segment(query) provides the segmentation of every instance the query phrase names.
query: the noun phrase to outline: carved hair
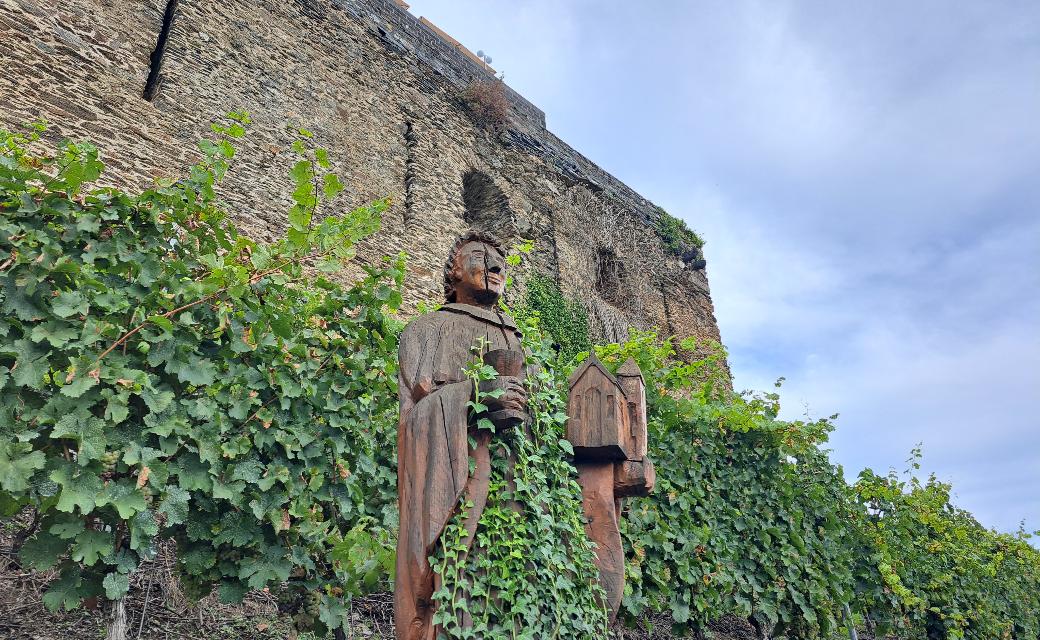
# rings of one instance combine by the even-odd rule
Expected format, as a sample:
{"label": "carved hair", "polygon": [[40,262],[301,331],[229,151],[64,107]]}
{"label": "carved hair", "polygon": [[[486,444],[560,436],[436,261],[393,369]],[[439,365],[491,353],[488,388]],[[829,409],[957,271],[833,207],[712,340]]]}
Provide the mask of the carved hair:
{"label": "carved hair", "polygon": [[451,304],[456,301],[454,270],[456,261],[461,250],[466,243],[473,241],[481,242],[494,248],[501,254],[505,254],[501,241],[492,233],[484,231],[470,230],[459,237],[455,242],[449,252],[448,257],[444,265],[444,280],[443,284],[446,301]]}

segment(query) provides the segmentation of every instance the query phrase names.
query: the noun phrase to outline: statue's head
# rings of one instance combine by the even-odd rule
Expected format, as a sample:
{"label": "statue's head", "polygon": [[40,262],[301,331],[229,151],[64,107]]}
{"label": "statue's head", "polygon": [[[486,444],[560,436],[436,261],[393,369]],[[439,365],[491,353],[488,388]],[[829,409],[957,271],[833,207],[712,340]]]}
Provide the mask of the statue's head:
{"label": "statue's head", "polygon": [[444,265],[444,290],[447,303],[456,302],[489,307],[498,301],[504,291],[506,275],[505,253],[499,240],[491,233],[479,231],[470,231],[457,238]]}

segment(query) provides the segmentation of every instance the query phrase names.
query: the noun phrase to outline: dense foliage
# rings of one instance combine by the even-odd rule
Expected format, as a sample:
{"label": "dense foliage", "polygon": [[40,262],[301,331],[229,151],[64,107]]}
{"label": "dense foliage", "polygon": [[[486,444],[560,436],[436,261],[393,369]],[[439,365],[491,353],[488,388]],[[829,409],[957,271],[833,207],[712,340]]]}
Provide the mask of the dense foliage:
{"label": "dense foliage", "polygon": [[[60,568],[44,598],[50,608],[73,607],[86,597],[121,598],[140,559],[153,555],[157,539],[176,540],[182,583],[198,596],[215,587],[230,602],[251,588],[272,587],[301,627],[337,628],[352,594],[390,587],[397,522],[395,478],[397,308],[404,269],[400,258],[372,268],[350,287],[336,280],[355,243],[377,228],[384,202],[333,215],[340,186],[326,154],[301,130],[295,144],[294,191],[285,240],[263,245],[239,235],[218,204],[213,186],[227,170],[246,117],[238,115],[200,147],[205,159],[183,180],[133,195],[109,188],[84,188],[102,173],[95,147],[67,142],[53,158],[28,152],[40,135],[2,134],[0,144],[0,517],[26,509],[35,514],[18,552],[21,561],[38,569]],[[636,624],[650,611],[668,612],[676,628],[695,629],[726,613],[746,617],[775,638],[835,637],[847,604],[856,624],[903,638],[1036,639],[1040,634],[1040,555],[1024,534],[992,533],[949,502],[950,487],[935,480],[865,471],[851,487],[823,450],[832,421],[780,421],[777,394],[732,394],[726,386],[719,355],[683,363],[670,343],[648,333],[634,333],[626,343],[595,347],[608,367],[634,356],[647,378],[651,451],[659,476],[653,496],[628,500],[622,526],[628,561],[623,616]],[[529,381],[534,426],[502,440],[518,457],[514,470],[496,450],[495,488],[478,541],[488,553],[462,558],[451,529],[440,554],[442,622],[458,638],[459,594],[486,596],[470,614],[479,625],[528,637],[599,637],[602,624],[567,443],[562,441],[564,380],[588,344],[587,321],[550,280],[530,279],[522,315],[535,374]],[[533,324],[539,321],[563,352],[556,356]],[[474,379],[491,374],[474,366]]]}
{"label": "dense foliage", "polygon": [[552,341],[562,363],[568,363],[581,353],[588,353],[592,347],[589,330],[588,314],[581,304],[564,296],[558,284],[549,276],[539,273],[533,273],[525,281],[525,294],[521,303],[516,306],[514,315],[518,320],[523,321],[537,314],[539,318],[539,325]]}
{"label": "dense foliage", "polygon": [[808,422],[778,420],[779,394],[733,394],[723,390],[716,356],[690,364],[676,360],[670,342],[659,342],[653,334],[636,332],[626,344],[596,347],[607,366],[617,366],[631,355],[637,359],[648,381],[650,455],[658,469],[658,487],[651,497],[630,502],[623,530],[629,560],[624,611],[633,622],[647,611],[669,611],[676,626],[697,628],[724,613],[746,617],[770,635],[792,638],[834,637],[841,625],[843,604],[849,606],[858,624],[903,638],[1036,639],[1040,633],[1040,553],[1028,544],[1025,532],[1010,536],[988,530],[949,502],[949,486],[930,479],[880,477],[867,469],[850,488],[822,448],[833,426],[830,418]]}
{"label": "dense foliage", "polygon": [[919,454],[916,450],[906,479],[893,472],[883,477],[865,469],[852,488],[854,500],[863,510],[856,522],[860,537],[856,555],[857,601],[860,610],[868,615],[867,623],[883,632],[914,637],[926,634],[930,638],[1040,638],[1040,553],[1028,544],[1024,531],[1012,536],[984,529],[970,514],[950,503],[950,486],[931,476],[923,482],[914,474],[919,468]]}
{"label": "dense foliage", "polygon": [[689,228],[683,220],[670,214],[663,209],[658,208],[659,217],[657,223],[657,231],[666,249],[676,255],[682,256],[692,249],[701,250],[704,245],[704,241],[699,234]]}
{"label": "dense foliage", "polygon": [[[593,545],[584,531],[581,492],[570,458],[574,451],[564,438],[566,407],[563,382],[545,365],[558,357],[532,318],[524,327],[524,348],[528,355],[528,376],[525,383],[529,398],[530,424],[499,433],[488,418],[479,418],[477,429],[489,432],[492,465],[488,501],[480,518],[473,550],[468,550],[464,515],[469,509],[461,509],[448,526],[434,564],[443,582],[434,598],[439,607],[435,618],[449,638],[522,638],[532,640],[544,638],[578,639],[606,637],[607,619],[596,578]],[[469,403],[476,417],[486,410],[478,382],[496,377],[492,367],[475,363],[466,372],[474,382],[475,401]]]}
{"label": "dense foliage", "polygon": [[122,597],[128,587],[128,574],[154,551],[155,538],[176,538],[182,582],[198,595],[218,584],[222,600],[236,601],[248,590],[289,582],[286,599],[332,628],[341,624],[345,596],[384,581],[392,560],[372,538],[391,538],[396,508],[392,437],[396,415],[396,322],[387,314],[400,303],[401,261],[374,269],[349,289],[315,273],[337,271],[352,254],[352,244],[378,227],[382,202],[318,220],[319,204],[341,190],[322,149],[311,147],[305,130],[293,147],[301,155],[292,172],[296,185],[286,240],[265,246],[239,235],[217,206],[213,189],[235,151],[228,140],[243,134],[240,121],[214,127],[220,137],[200,145],[206,159],[185,179],[132,197],[113,189],[81,190],[102,171],[95,147],[66,143],[56,158],[29,156],[25,146],[36,137],[6,136],[0,163],[0,254],[3,319],[0,323],[0,505],[6,515],[28,504],[38,512],[37,532],[20,550],[21,559],[39,569],[62,567],[43,599],[50,608],[73,607],[88,596]]}

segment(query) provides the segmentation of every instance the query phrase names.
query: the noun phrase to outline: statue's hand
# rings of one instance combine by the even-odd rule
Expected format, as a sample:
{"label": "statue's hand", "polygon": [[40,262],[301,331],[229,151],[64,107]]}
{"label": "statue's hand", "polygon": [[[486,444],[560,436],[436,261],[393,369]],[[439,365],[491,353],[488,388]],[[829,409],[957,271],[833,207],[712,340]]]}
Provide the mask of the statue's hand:
{"label": "statue's hand", "polygon": [[526,412],[527,402],[527,394],[521,378],[512,376],[501,376],[492,380],[485,380],[480,382],[480,390],[482,394],[494,393],[497,389],[503,392],[496,397],[484,396],[481,401],[488,407],[489,411],[512,410]]}

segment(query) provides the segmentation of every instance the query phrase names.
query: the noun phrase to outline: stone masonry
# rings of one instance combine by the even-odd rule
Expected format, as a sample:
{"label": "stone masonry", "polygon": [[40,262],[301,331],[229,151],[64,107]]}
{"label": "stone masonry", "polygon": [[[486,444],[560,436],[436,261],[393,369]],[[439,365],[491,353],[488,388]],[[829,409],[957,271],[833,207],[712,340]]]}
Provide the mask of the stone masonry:
{"label": "stone masonry", "polygon": [[[276,238],[286,227],[292,133],[285,127],[307,127],[325,147],[347,189],[333,204],[344,209],[388,195],[394,198],[380,232],[359,249],[359,261],[377,261],[382,254],[408,253],[406,313],[421,301],[440,301],[442,261],[454,237],[470,226],[492,226],[508,242],[531,237],[537,242],[528,268],[555,276],[565,293],[585,302],[597,338],[622,339],[628,327],[657,328],[663,334],[719,341],[703,260],[693,251],[681,259],[665,250],[654,226],[660,211],[652,204],[545,129],[545,113],[505,86],[511,113],[508,125],[491,131],[476,124],[461,94],[473,80],[492,79],[489,73],[392,0],[0,0],[0,125],[9,128],[44,117],[53,138],[91,139],[101,148],[109,179],[131,189],[149,186],[156,177],[176,177],[199,158],[195,142],[209,133],[209,124],[232,110],[248,110],[253,120],[221,192],[242,229],[256,239]],[[142,98],[150,70],[160,72],[153,100]],[[160,67],[153,52],[165,31]]]}

